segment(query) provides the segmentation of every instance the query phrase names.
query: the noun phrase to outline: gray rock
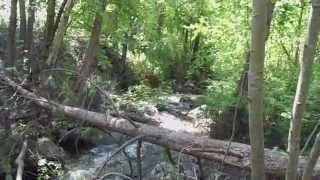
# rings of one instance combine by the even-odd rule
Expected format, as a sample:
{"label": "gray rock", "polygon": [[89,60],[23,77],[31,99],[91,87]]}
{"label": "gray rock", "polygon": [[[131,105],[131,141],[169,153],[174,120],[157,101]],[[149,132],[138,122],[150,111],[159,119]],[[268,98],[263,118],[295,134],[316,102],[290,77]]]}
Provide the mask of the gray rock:
{"label": "gray rock", "polygon": [[158,112],[158,111],[155,105],[149,104],[145,104],[144,107],[143,111],[148,115],[153,116],[157,114]]}
{"label": "gray rock", "polygon": [[81,131],[81,139],[90,144],[96,145],[98,144],[102,144],[100,143],[105,142],[106,138],[108,135],[104,132],[96,128],[85,128],[85,129]]}
{"label": "gray rock", "polygon": [[66,155],[63,149],[55,144],[55,143],[48,138],[46,137],[42,137],[37,140],[37,150],[40,155],[47,159],[60,160],[64,160],[62,159],[66,158]]}
{"label": "gray rock", "polygon": [[206,106],[204,105],[197,107],[193,109],[190,111],[189,110],[188,116],[194,119],[201,118],[205,118],[205,116],[204,112],[206,108]]}

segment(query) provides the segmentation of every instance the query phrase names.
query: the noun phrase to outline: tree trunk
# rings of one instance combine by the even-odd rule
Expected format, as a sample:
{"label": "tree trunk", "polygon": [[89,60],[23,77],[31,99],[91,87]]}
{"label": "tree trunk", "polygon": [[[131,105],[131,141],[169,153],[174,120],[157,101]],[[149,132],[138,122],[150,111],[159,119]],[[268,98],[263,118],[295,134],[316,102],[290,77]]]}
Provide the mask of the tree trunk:
{"label": "tree trunk", "polygon": [[135,84],[137,80],[135,75],[133,71],[127,63],[126,64],[127,58],[127,45],[128,44],[124,43],[122,49],[122,54],[121,54],[113,48],[108,46],[103,46],[103,48],[105,51],[105,55],[111,60],[112,68],[112,77],[118,81],[119,83],[119,88],[123,90],[124,89],[126,89],[131,85]]}
{"label": "tree trunk", "polygon": [[300,61],[300,72],[298,81],[297,86],[295,98],[293,105],[293,117],[290,126],[288,141],[289,161],[286,173],[286,180],[296,180],[298,175],[297,167],[299,158],[300,150],[301,127],[302,121],[304,115],[307,98],[312,75],[313,62],[316,50],[317,43],[318,39],[318,35],[320,30],[320,0],[314,0],[312,3],[312,8],[310,16],[308,31],[304,46],[302,55]]}
{"label": "tree trunk", "polygon": [[26,19],[26,15],[25,0],[19,0],[19,4],[20,20],[20,35],[19,37],[21,41],[22,39],[24,43],[25,42],[26,34],[26,23],[27,25]]}
{"label": "tree trunk", "polygon": [[55,65],[56,61],[57,60],[59,51],[62,44],[65,32],[66,32],[68,20],[73,7],[76,0],[68,0],[64,9],[64,12],[60,20],[57,31],[55,35],[52,43],[50,48],[50,52],[46,62],[48,64],[46,65],[50,67],[54,65]]}
{"label": "tree trunk", "polygon": [[63,13],[63,11],[66,5],[67,1],[68,0],[63,0],[63,1],[60,6],[58,13],[55,20],[53,34],[55,34],[57,30],[58,26],[60,22],[61,17]]}
{"label": "tree trunk", "polygon": [[47,14],[45,26],[45,37],[44,39],[46,47],[45,49],[48,49],[50,46],[52,40],[54,36],[54,32],[55,16],[55,12],[56,0],[48,0],[47,3]]}
{"label": "tree trunk", "polygon": [[306,167],[305,167],[302,180],[311,180],[312,178],[314,168],[318,160],[320,153],[320,133],[319,133],[316,138],[312,149],[310,154],[309,157]]}
{"label": "tree trunk", "polygon": [[[248,73],[250,57],[251,55],[249,50],[246,54],[246,57],[243,71],[241,74],[240,79],[238,82],[237,94],[240,96],[247,96],[248,92]],[[271,25],[275,6],[275,2],[272,2],[272,0],[268,0],[268,13],[267,18],[267,35],[266,33],[265,41],[267,41],[269,37],[271,29]],[[243,93],[240,93],[241,92]]]}
{"label": "tree trunk", "polygon": [[264,69],[265,47],[265,40],[267,33],[266,29],[267,25],[267,0],[253,0],[253,11],[252,26],[251,49],[251,54],[249,66],[248,81],[248,88],[249,110],[249,127],[250,141],[252,149],[251,160],[252,169],[251,174],[251,180],[265,180],[264,150],[264,141],[263,118],[263,84],[264,78],[263,74]]}
{"label": "tree trunk", "polygon": [[[220,140],[210,139],[206,137],[201,137],[194,135],[190,132],[186,131],[177,131],[171,130],[161,127],[134,122],[137,126],[136,128],[132,123],[125,119],[112,116],[101,113],[94,112],[75,107],[67,106],[53,102],[37,95],[25,89],[5,76],[0,74],[0,84],[11,86],[14,91],[33,101],[38,105],[49,110],[54,114],[60,115],[62,114],[70,118],[66,119],[77,122],[82,122],[84,126],[89,126],[98,128],[104,130],[118,132],[133,137],[141,135],[143,136],[142,140],[159,145],[167,147],[173,150],[208,160],[219,163],[225,158],[225,153],[228,147],[229,142]],[[251,154],[253,153],[249,145],[234,142],[231,146],[228,155],[224,161],[226,165],[234,168],[230,171],[240,170],[236,172],[249,171],[252,166],[249,159]],[[266,174],[272,177],[276,177],[280,178],[284,176],[287,163],[287,154],[269,149],[265,149],[265,156]],[[300,157],[300,162],[299,167],[304,169],[306,162],[306,157]],[[320,167],[316,167],[313,176],[315,178],[320,178]],[[262,176],[258,178],[261,179]]]}
{"label": "tree trunk", "polygon": [[96,55],[97,48],[99,43],[99,39],[101,32],[102,20],[102,16],[100,15],[104,12],[106,5],[106,0],[101,0],[101,4],[100,8],[97,12],[95,18],[92,30],[90,39],[87,46],[82,62],[83,63],[81,67],[80,72],[81,77],[79,77],[76,83],[76,88],[80,93],[83,88],[84,88],[87,78],[89,78],[94,69],[94,68],[97,64]]}
{"label": "tree trunk", "polygon": [[17,0],[11,0],[10,17],[9,21],[8,36],[7,56],[6,67],[13,67],[15,66],[16,56],[16,35],[17,17]]}
{"label": "tree trunk", "polygon": [[29,0],[28,17],[26,33],[26,38],[24,46],[26,48],[24,49],[28,51],[28,56],[31,57],[31,52],[33,44],[33,31],[35,19],[35,4],[34,0]]}
{"label": "tree trunk", "polygon": [[195,39],[193,43],[192,51],[192,55],[191,62],[194,62],[196,59],[198,55],[198,53],[200,46],[201,35],[199,34],[198,34]]}

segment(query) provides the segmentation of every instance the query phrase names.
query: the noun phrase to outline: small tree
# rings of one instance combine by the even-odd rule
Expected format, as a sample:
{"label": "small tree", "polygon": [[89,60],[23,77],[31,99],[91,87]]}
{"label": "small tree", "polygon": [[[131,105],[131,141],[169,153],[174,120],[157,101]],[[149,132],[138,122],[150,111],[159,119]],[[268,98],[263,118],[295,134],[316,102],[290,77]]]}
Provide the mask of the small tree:
{"label": "small tree", "polygon": [[297,171],[300,151],[301,125],[305,110],[308,93],[312,75],[313,62],[316,50],[317,40],[318,42],[318,36],[320,29],[320,0],[313,0],[309,23],[308,32],[304,45],[302,56],[300,58],[300,71],[293,108],[293,117],[290,126],[288,141],[289,160],[286,172],[286,180],[296,180],[298,173]]}

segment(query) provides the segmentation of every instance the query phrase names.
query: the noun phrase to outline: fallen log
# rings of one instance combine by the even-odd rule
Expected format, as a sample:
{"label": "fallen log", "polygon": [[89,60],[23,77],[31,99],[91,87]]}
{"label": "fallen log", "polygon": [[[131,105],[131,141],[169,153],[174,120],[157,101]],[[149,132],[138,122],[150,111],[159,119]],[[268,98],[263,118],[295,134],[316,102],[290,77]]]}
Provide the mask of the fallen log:
{"label": "fallen log", "polygon": [[[64,114],[65,116],[70,117],[70,120],[83,122],[85,125],[95,127],[103,130],[107,130],[121,133],[130,136],[143,136],[142,140],[155,144],[167,147],[173,150],[201,158],[218,162],[220,162],[224,159],[225,153],[228,147],[228,142],[220,140],[210,139],[206,137],[199,137],[186,132],[169,130],[165,128],[145,124],[137,122],[138,127],[136,127],[131,123],[125,119],[85,110],[80,108],[63,105],[39,96],[25,89],[7,77],[0,74],[0,83],[9,85],[16,91],[26,98],[32,99],[36,104],[53,112],[54,113]],[[247,170],[250,170],[250,147],[249,145],[233,142],[228,155],[223,162],[229,166]],[[286,153],[265,149],[265,165],[267,174],[272,177],[283,177],[284,175],[288,157]],[[306,157],[300,157],[299,172],[305,167],[306,161]],[[320,178],[320,166],[315,166],[314,177]]]}

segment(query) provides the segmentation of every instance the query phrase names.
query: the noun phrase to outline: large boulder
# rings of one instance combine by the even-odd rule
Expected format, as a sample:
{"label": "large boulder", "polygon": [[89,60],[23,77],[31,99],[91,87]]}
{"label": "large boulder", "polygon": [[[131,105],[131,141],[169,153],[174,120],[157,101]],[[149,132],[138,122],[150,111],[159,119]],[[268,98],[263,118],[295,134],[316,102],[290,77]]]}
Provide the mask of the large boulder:
{"label": "large boulder", "polygon": [[37,140],[37,150],[40,155],[44,158],[52,160],[62,160],[66,158],[66,154],[62,148],[58,146],[52,141],[48,138],[46,137],[42,137]]}

